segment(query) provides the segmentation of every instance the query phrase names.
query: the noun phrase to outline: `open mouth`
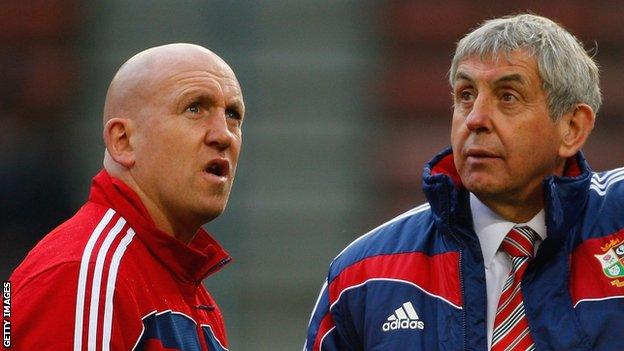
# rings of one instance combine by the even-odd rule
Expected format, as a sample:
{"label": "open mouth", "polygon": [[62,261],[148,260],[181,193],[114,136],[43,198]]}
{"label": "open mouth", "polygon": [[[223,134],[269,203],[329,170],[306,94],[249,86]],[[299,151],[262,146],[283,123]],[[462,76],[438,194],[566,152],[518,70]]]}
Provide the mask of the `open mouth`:
{"label": "open mouth", "polygon": [[204,171],[207,173],[214,175],[218,177],[225,177],[229,175],[229,163],[227,160],[223,159],[213,159],[207,166]]}

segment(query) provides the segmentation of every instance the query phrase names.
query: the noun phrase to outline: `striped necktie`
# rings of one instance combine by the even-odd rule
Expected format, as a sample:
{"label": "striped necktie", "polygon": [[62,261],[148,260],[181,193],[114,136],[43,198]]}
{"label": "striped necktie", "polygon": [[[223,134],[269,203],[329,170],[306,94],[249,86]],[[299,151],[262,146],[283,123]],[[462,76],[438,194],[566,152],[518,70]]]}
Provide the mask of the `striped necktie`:
{"label": "striped necktie", "polygon": [[521,289],[521,280],[529,261],[534,255],[534,244],[541,238],[534,230],[527,226],[516,226],[510,230],[501,245],[501,249],[512,258],[512,268],[501,293],[495,318],[491,351],[534,350],[535,346],[529,330],[528,320],[525,314],[523,299]]}

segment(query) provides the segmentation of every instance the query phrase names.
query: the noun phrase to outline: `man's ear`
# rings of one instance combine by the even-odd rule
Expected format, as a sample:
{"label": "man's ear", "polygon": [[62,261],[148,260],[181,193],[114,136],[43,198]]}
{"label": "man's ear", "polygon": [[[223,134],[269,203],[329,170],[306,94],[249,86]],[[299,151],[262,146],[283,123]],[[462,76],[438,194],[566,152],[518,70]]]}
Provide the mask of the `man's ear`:
{"label": "man's ear", "polygon": [[131,142],[131,137],[134,130],[134,124],[131,119],[119,118],[112,118],[104,125],[103,135],[106,147],[112,159],[119,164],[127,168],[129,168],[133,166],[135,162],[135,156],[134,149]]}
{"label": "man's ear", "polygon": [[588,138],[594,126],[595,118],[595,114],[593,110],[589,105],[583,104],[578,104],[573,110],[563,115],[560,121],[558,122],[562,138],[559,150],[559,157],[566,158],[574,156],[582,147]]}

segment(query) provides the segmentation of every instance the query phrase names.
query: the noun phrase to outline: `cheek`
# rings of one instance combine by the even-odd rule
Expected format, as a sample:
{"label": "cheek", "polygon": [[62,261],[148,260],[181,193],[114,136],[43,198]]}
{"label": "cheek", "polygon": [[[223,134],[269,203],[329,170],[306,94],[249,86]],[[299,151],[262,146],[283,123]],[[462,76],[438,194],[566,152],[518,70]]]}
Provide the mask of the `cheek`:
{"label": "cheek", "polygon": [[511,142],[510,149],[522,150],[529,155],[541,153],[550,153],[554,150],[556,150],[559,142],[559,135],[556,128],[541,124],[543,125],[528,126],[521,129],[516,129],[515,133],[509,133],[508,138]]}
{"label": "cheek", "polygon": [[522,133],[517,133],[511,138],[509,143],[506,148],[508,153],[511,157],[508,158],[508,166],[513,170],[519,174],[549,173],[555,168],[555,161],[558,150],[558,134],[551,129],[543,126],[533,128],[529,130],[523,130]]}
{"label": "cheek", "polygon": [[242,145],[242,138],[238,135],[233,141],[230,146],[230,151],[231,161],[236,163],[238,160],[241,151]]}
{"label": "cheek", "polygon": [[183,142],[179,140],[164,139],[160,139],[153,143],[145,150],[149,158],[150,167],[155,174],[158,174],[158,177],[165,177],[169,179],[178,179],[178,181],[194,169],[190,158],[193,151]]}
{"label": "cheek", "polygon": [[452,121],[451,132],[451,144],[453,149],[459,151],[464,141],[467,134],[466,131],[468,130],[464,126],[463,122],[463,118],[461,117],[454,116]]}

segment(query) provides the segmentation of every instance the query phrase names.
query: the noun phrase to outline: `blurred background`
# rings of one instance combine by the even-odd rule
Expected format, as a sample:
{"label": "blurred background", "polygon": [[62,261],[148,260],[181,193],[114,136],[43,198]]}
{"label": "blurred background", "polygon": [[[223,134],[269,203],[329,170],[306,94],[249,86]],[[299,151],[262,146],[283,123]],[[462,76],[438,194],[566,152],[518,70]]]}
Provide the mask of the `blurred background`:
{"label": "blurred background", "polygon": [[231,350],[301,350],[310,313],[331,259],[349,242],[388,219],[423,202],[420,183],[423,164],[449,143],[451,104],[447,73],[455,42],[484,19],[528,10],[560,22],[592,49],[601,67],[604,102],[593,136],[585,150],[594,169],[601,170],[624,165],[624,148],[620,139],[624,124],[624,26],[624,1],[518,1],[513,6],[496,1],[298,1],[276,0],[263,1],[67,0],[3,0],[0,14],[0,274],[5,280],[23,257],[45,233],[73,214],[87,197],[91,177],[99,171],[104,148],[101,138],[101,114],[107,85],[121,63],[144,48],[172,42],[192,42],[211,48],[232,65],[243,88],[247,108],[243,147],[235,187],[226,213],[207,227],[235,258],[231,264],[205,282],[224,310]]}

